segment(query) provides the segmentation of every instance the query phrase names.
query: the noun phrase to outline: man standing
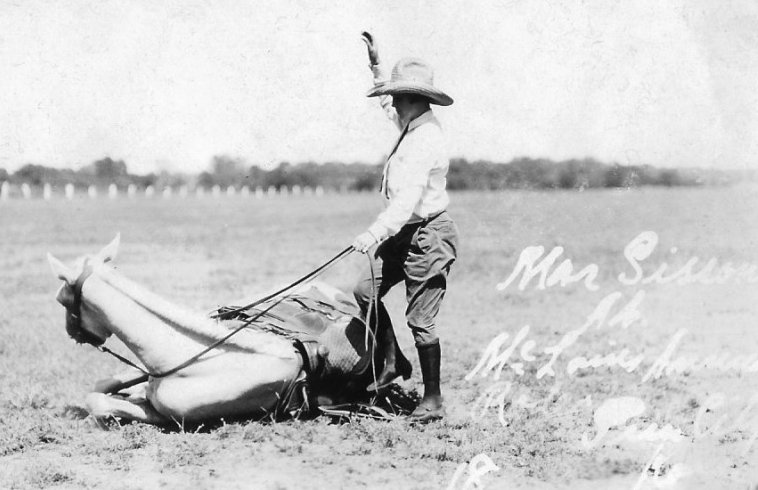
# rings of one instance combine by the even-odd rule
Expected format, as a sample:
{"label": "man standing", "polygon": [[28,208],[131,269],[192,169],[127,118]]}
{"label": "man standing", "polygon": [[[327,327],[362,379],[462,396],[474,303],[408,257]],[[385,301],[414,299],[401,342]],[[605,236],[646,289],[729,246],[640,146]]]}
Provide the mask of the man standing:
{"label": "man standing", "polygon": [[379,96],[382,107],[401,133],[388,156],[383,173],[381,191],[386,207],[366,231],[355,238],[353,248],[359,251],[372,253],[373,285],[371,270],[366,270],[354,290],[355,297],[365,315],[374,292],[377,296],[377,339],[385,356],[384,369],[368,390],[379,391],[399,376],[409,378],[411,366],[398,347],[390,319],[382,300],[388,290],[402,280],[405,284],[407,301],[406,320],[412,331],[418,352],[424,385],[423,400],[410,416],[411,421],[426,422],[442,418],[445,414],[440,388],[440,345],[436,330],[435,320],[445,293],[448,273],[457,255],[458,235],[456,226],[446,211],[449,200],[446,190],[446,178],[449,162],[445,149],[445,139],[440,125],[429,104],[447,106],[453,103],[452,98],[433,86],[433,70],[424,61],[416,58],[404,58],[395,65],[389,80],[385,81],[374,41],[370,34],[363,32],[363,39],[367,45],[375,86],[367,93],[369,97]]}

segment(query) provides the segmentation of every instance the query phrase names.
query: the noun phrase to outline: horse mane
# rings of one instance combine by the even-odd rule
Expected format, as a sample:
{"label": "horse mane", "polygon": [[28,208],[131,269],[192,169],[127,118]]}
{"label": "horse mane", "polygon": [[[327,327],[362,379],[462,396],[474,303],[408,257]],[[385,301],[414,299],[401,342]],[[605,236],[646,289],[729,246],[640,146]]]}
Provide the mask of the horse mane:
{"label": "horse mane", "polygon": [[[187,335],[208,343],[219,340],[229,333],[231,326],[240,325],[235,322],[225,322],[213,319],[172,302],[164,298],[122,275],[111,266],[104,264],[96,268],[94,272],[101,281],[125,296],[135,304],[154,315],[168,326]],[[223,344],[228,347],[236,347],[243,350],[262,351],[277,353],[281,350],[281,338],[267,332],[245,329],[229,339]],[[291,348],[285,352],[279,352],[290,356]]]}

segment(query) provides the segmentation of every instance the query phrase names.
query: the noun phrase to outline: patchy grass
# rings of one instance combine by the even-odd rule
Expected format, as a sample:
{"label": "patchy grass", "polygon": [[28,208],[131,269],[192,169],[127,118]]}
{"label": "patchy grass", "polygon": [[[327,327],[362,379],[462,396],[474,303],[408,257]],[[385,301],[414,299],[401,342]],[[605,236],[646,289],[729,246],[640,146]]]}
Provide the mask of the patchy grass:
{"label": "patchy grass", "polygon": [[[83,399],[95,380],[122,368],[114,360],[66,339],[62,309],[53,299],[58,283],[51,275],[44,256],[48,250],[65,260],[98,250],[120,230],[123,242],[116,264],[128,276],[169,299],[206,311],[291,281],[335,254],[366,226],[379,208],[374,195],[271,199],[87,201],[59,202],[11,201],[0,206],[0,271],[0,388],[0,488],[146,488],[361,488],[445,488],[460,464],[484,453],[500,468],[483,481],[494,488],[505,486],[539,488],[631,488],[656,447],[652,444],[613,443],[588,452],[581,447],[581,436],[594,435],[593,412],[605,398],[633,395],[646,401],[646,412],[631,421],[641,426],[669,423],[681,429],[689,442],[667,456],[685,461],[698,475],[687,488],[748,488],[758,483],[757,448],[742,456],[749,433],[738,428],[693,442],[695,416],[711,394],[722,391],[729,399],[731,420],[740,410],[739,400],[758,391],[757,375],[701,371],[642,382],[639,373],[626,373],[616,368],[598,368],[567,377],[564,366],[572,356],[604,353],[623,348],[647,354],[640,372],[660,354],[675,331],[686,326],[690,334],[681,349],[690,354],[755,352],[756,285],[667,287],[652,285],[621,290],[627,302],[640,289],[647,291],[642,310],[648,325],[611,329],[591,329],[557,364],[557,377],[535,378],[540,363],[526,363],[521,377],[506,364],[500,382],[514,383],[501,408],[496,399],[484,407],[480,397],[493,383],[491,377],[465,381],[488,342],[501,332],[512,336],[526,324],[540,362],[548,360],[540,349],[556,343],[566,332],[581,325],[600,299],[618,288],[617,273],[629,269],[622,252],[627,243],[642,230],[658,231],[661,243],[645,270],[665,261],[679,267],[690,257],[757,262],[758,231],[754,225],[758,196],[748,188],[537,193],[521,192],[454,194],[451,212],[461,231],[462,245],[439,321],[443,353],[443,388],[449,415],[443,422],[419,427],[400,420],[389,423],[365,419],[337,423],[328,418],[287,422],[219,421],[200,427],[162,429],[139,424],[97,426],[83,409]],[[578,287],[497,291],[495,285],[507,278],[524,246],[562,246],[577,268],[595,262],[599,269],[597,293]],[[387,299],[401,345],[414,363],[414,377],[402,386],[420,389],[420,373],[409,331],[403,325],[404,293],[397,289]],[[347,291],[366,259],[355,254],[329,272],[327,280]]]}
{"label": "patchy grass", "polygon": [[45,489],[75,482],[75,473],[69,469],[65,468],[62,464],[50,463],[45,463],[27,471],[24,483],[29,486],[35,488]]}

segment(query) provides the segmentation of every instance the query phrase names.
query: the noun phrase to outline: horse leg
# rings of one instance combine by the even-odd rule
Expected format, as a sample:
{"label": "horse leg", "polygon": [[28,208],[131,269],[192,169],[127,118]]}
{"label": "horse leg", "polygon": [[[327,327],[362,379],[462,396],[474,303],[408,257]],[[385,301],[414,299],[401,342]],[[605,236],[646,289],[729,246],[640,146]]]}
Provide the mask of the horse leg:
{"label": "horse leg", "polygon": [[85,403],[90,414],[97,419],[103,419],[113,417],[124,418],[141,422],[153,424],[165,424],[171,421],[157,412],[147,400],[135,401],[123,399],[115,398],[102,393],[90,393],[86,398]]}
{"label": "horse leg", "polygon": [[193,421],[222,417],[261,415],[272,411],[290,384],[298,375],[303,364],[292,347],[292,357],[288,358],[254,353],[232,353],[228,352],[210,359],[200,361],[185,370],[184,376],[172,376],[153,380],[148,391],[148,398],[155,409],[169,417]]}
{"label": "horse leg", "polygon": [[412,366],[402,352],[396,338],[390,317],[382,301],[377,302],[378,310],[377,312],[378,320],[376,327],[376,341],[380,351],[384,358],[384,364],[383,369],[377,379],[366,388],[367,391],[380,391],[388,386],[399,376],[408,379],[412,371]]}
{"label": "horse leg", "polygon": [[124,390],[132,386],[137,385],[147,380],[147,375],[143,374],[143,372],[135,368],[130,368],[120,373],[118,373],[108,378],[101,379],[96,382],[93,391],[99,393],[112,394]]}

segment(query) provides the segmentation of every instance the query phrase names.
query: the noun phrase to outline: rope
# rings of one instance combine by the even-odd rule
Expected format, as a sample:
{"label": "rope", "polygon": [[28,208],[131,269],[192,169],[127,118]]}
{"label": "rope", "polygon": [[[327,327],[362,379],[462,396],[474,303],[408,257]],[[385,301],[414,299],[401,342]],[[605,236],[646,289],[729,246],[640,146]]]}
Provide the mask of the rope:
{"label": "rope", "polygon": [[371,277],[372,289],[371,300],[368,305],[365,324],[365,331],[364,348],[368,350],[369,333],[373,338],[373,348],[370,355],[373,381],[375,385],[378,383],[374,352],[372,351],[376,349],[377,336],[375,332],[371,331],[371,326],[370,321],[372,313],[374,317],[374,328],[378,331],[379,327],[378,308],[378,295],[376,289],[376,282],[373,265],[373,260],[370,253],[366,253],[369,263],[369,268]]}
{"label": "rope", "polygon": [[225,342],[234,335],[250,325],[254,321],[265,314],[288,297],[284,295],[265,309],[261,311],[228,334],[215,342],[198,353],[177,366],[162,373],[153,374],[149,375],[155,378],[162,378],[173,374],[197,361],[201,357]]}
{"label": "rope", "polygon": [[[138,366],[131,361],[101,345],[97,347],[100,351],[111,355],[126,364],[137,369],[146,375],[156,378],[162,378],[175,373],[197,361],[201,357],[225,342],[230,338],[248,326],[254,321],[268,312],[289,296],[285,295],[266,308],[247,320],[237,328],[198,353],[175,367],[162,373],[153,374]],[[261,299],[255,301],[247,305],[230,310],[226,310],[210,317],[220,320],[228,319],[241,312],[247,310],[267,301],[311,279],[324,272],[335,263],[343,258],[353,251],[353,246],[349,246],[322,265],[285,287]]]}
{"label": "rope", "polygon": [[265,297],[255,301],[247,305],[239,307],[235,309],[222,311],[210,317],[214,319],[228,319],[241,312],[265,302],[294,287],[320,274],[333,265],[336,261],[340,260],[353,251],[352,245],[343,250],[331,259],[319,267],[287,286]]}

